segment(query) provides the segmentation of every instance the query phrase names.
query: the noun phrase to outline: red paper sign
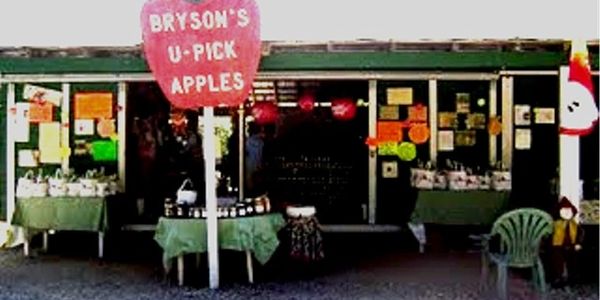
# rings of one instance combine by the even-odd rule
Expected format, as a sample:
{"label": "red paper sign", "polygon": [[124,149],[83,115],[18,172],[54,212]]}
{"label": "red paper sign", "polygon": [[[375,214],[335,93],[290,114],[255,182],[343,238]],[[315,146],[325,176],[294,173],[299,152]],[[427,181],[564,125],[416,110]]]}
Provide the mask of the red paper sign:
{"label": "red paper sign", "polygon": [[401,141],[403,136],[402,134],[403,122],[377,122],[377,140],[379,143],[386,142],[396,142]]}
{"label": "red paper sign", "polygon": [[143,34],[145,56],[149,66],[165,95],[173,105],[182,108],[194,108],[206,106],[235,106],[240,104],[247,98],[259,63],[261,46],[259,25],[260,25],[258,8],[254,0],[194,0],[150,0],[144,5],[141,15],[141,22]]}
{"label": "red paper sign", "polygon": [[36,102],[30,102],[29,117],[29,121],[32,123],[44,123],[53,121],[53,105],[49,102],[42,103]]}

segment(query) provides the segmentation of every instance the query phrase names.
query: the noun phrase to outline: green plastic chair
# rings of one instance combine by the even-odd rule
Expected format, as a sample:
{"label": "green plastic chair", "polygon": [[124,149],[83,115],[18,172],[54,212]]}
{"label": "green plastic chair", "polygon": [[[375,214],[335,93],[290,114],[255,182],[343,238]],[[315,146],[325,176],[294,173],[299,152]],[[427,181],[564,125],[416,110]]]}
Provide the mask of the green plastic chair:
{"label": "green plastic chair", "polygon": [[[483,249],[482,254],[482,262],[481,283],[485,286],[488,279],[488,273],[487,269],[490,263],[497,265],[497,276],[496,283],[498,295],[501,299],[506,299],[507,295],[507,286],[508,268],[532,268],[534,285],[541,293],[543,298],[545,294],[546,288],[544,269],[539,253],[540,245],[543,238],[551,234],[553,230],[553,218],[547,213],[541,210],[533,208],[521,208],[506,213],[499,217],[494,223],[490,234],[482,235],[481,240]],[[499,237],[499,252],[492,252],[497,249],[490,249],[490,242],[495,237]]]}

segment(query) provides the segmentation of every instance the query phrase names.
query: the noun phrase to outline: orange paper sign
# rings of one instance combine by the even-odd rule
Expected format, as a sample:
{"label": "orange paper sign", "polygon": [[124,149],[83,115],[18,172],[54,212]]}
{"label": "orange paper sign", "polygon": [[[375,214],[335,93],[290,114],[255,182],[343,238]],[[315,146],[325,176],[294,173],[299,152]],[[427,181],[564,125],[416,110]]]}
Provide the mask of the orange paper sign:
{"label": "orange paper sign", "polygon": [[403,136],[402,134],[403,122],[377,122],[377,140],[380,142],[386,142],[391,141],[396,142],[401,141]]}
{"label": "orange paper sign", "polygon": [[418,104],[420,105],[412,106],[408,107],[408,121],[411,122],[427,122],[427,113],[428,111],[427,106],[425,106]]}
{"label": "orange paper sign", "polygon": [[113,93],[79,93],[75,95],[74,102],[74,111],[75,119],[112,119],[113,115]]}
{"label": "orange paper sign", "polygon": [[53,105],[47,101],[43,104],[37,102],[31,102],[29,112],[29,121],[32,123],[41,123],[52,122],[53,118]]}

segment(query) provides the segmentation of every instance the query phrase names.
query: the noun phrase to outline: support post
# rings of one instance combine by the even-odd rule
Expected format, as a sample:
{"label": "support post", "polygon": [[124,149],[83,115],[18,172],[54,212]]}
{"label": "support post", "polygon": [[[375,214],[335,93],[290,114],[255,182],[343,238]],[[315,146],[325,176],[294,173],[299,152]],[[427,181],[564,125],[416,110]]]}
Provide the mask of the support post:
{"label": "support post", "polygon": [[238,174],[238,190],[239,200],[243,200],[245,196],[245,191],[244,187],[245,183],[244,171],[245,163],[245,125],[244,118],[245,120],[244,110],[244,106],[243,104],[239,106],[238,113]]}
{"label": "support post", "polygon": [[248,250],[245,251],[246,255],[246,261],[247,265],[248,279],[249,283],[254,283],[253,270],[252,255],[250,251]]}
{"label": "support post", "polygon": [[178,284],[179,286],[183,286],[184,280],[184,257],[183,255],[179,255],[177,258],[177,272]]}
{"label": "support post", "polygon": [[48,252],[48,231],[44,231],[43,234],[43,243],[42,247],[44,252]]}
{"label": "support post", "polygon": [[[560,192],[559,197],[567,197],[574,206],[579,209],[580,200],[582,196],[580,192],[580,140],[579,136],[571,136],[560,134],[559,139],[560,143],[559,147],[560,157],[559,164]],[[566,95],[566,88],[568,81],[569,71],[569,67],[565,66],[561,66],[559,71],[560,83],[560,101],[559,109],[564,109],[562,103],[568,100],[568,95]],[[559,117],[563,112],[559,112]],[[574,217],[578,220],[578,216]]]}
{"label": "support post", "polygon": [[98,232],[98,256],[99,258],[103,258],[104,252],[104,233],[102,232]]}
{"label": "support post", "polygon": [[[376,195],[377,191],[376,187],[377,183],[377,178],[376,174],[377,166],[377,148],[373,146],[369,146],[368,168],[369,175],[368,184],[368,224],[375,224],[376,220],[376,208],[377,200]],[[376,124],[377,118],[377,80],[369,80],[369,89],[368,93],[369,97],[368,102],[368,127],[369,137],[375,137],[377,134]]]}
{"label": "support post", "polygon": [[203,147],[205,163],[205,180],[207,219],[208,264],[209,266],[209,285],[211,289],[218,288],[219,284],[218,238],[217,217],[216,211],[217,209],[216,184],[216,155],[214,121],[214,107],[204,107],[203,142]]}
{"label": "support post", "polygon": [[[497,117],[497,79],[490,80],[489,97],[488,103],[489,107],[489,118]],[[490,166],[496,165],[497,159],[497,136],[489,134],[489,162]]]}
{"label": "support post", "polygon": [[437,165],[438,143],[438,138],[437,111],[438,113],[437,80],[435,79],[430,79],[428,82],[429,113],[429,126],[430,130],[429,147],[430,157],[429,159],[432,163]]}

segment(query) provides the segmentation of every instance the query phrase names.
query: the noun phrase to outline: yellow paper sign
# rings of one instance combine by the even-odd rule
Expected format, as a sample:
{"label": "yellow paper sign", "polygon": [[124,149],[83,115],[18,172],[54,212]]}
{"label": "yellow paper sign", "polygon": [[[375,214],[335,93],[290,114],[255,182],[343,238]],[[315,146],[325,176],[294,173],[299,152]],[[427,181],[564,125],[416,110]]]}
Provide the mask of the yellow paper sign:
{"label": "yellow paper sign", "polygon": [[74,102],[74,111],[75,119],[112,119],[113,115],[113,94],[109,92],[107,93],[79,93],[75,95]]}
{"label": "yellow paper sign", "polygon": [[63,161],[61,159],[62,157],[61,148],[57,147],[53,147],[55,148],[40,148],[40,162],[42,163],[55,164],[59,164]]}
{"label": "yellow paper sign", "polygon": [[49,123],[40,123],[39,128],[39,140],[40,162],[43,163],[61,163],[62,153],[60,145],[60,122],[51,122]]}
{"label": "yellow paper sign", "polygon": [[413,102],[413,89],[411,88],[388,88],[387,91],[387,99],[388,105],[411,105]]}

